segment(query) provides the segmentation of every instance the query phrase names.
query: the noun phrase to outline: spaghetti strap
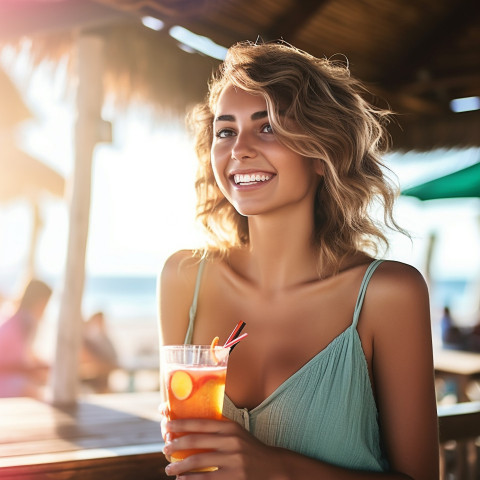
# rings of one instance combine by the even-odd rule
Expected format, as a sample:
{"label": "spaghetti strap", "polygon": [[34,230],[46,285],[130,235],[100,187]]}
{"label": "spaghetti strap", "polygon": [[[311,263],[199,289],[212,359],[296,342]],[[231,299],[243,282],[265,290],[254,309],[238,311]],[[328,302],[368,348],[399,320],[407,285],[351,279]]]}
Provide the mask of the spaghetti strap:
{"label": "spaghetti strap", "polygon": [[360,314],[363,304],[364,299],[369,282],[373,274],[376,269],[384,260],[374,260],[368,267],[363,278],[359,291],[355,307],[353,318],[353,326],[356,328]]}
{"label": "spaghetti strap", "polygon": [[189,323],[184,342],[184,344],[191,344],[193,337],[194,326],[197,308],[198,297],[201,281],[201,279],[205,263],[205,259],[203,257],[200,261],[198,269],[193,299],[190,309],[189,314]]}

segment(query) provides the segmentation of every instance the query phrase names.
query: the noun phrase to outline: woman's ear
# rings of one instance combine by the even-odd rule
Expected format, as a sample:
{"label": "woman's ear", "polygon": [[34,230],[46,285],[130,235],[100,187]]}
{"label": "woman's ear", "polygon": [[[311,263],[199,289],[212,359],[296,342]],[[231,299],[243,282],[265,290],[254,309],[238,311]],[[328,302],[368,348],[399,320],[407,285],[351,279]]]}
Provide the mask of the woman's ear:
{"label": "woman's ear", "polygon": [[321,176],[324,176],[324,162],[323,160],[319,158],[317,158],[313,159],[314,170],[315,172],[316,173]]}

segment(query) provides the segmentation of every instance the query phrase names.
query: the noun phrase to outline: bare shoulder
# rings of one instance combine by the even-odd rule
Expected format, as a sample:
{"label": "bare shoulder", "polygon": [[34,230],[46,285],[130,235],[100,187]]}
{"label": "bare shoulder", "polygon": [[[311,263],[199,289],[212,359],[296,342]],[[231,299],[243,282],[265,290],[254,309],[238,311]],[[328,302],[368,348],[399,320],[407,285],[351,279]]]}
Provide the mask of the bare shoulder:
{"label": "bare shoulder", "polygon": [[386,260],[381,263],[377,269],[378,274],[386,279],[392,276],[392,280],[397,280],[418,281],[425,284],[424,278],[418,269],[411,265],[398,261],[390,260]]}
{"label": "bare shoulder", "polygon": [[365,314],[371,327],[378,332],[387,330],[398,332],[403,329],[430,329],[430,309],[428,287],[422,274],[413,266],[398,261],[384,261],[378,267],[371,279],[367,289],[364,306]]}
{"label": "bare shoulder", "polygon": [[428,296],[428,289],[424,278],[420,272],[413,266],[397,261],[383,261],[374,273],[370,282],[369,288],[372,297],[379,301],[383,299],[390,302],[395,299],[402,300],[409,298],[414,298]]}
{"label": "bare shoulder", "polygon": [[196,274],[199,262],[199,257],[195,255],[195,252],[191,250],[179,250],[168,257],[163,266],[161,274],[161,279],[169,282],[182,281],[186,281]]}
{"label": "bare shoulder", "polygon": [[169,343],[179,343],[183,342],[189,319],[189,310],[192,303],[198,267],[200,260],[191,250],[182,250],[176,252],[169,257],[165,262],[159,278],[158,287],[159,316],[161,332],[163,341]]}

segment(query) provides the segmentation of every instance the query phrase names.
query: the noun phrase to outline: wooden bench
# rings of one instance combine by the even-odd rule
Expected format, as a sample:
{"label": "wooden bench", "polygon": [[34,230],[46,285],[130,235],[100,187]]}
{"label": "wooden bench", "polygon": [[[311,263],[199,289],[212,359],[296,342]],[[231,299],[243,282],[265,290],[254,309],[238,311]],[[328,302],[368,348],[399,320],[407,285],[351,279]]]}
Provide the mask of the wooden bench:
{"label": "wooden bench", "polygon": [[[478,455],[476,443],[476,439],[480,436],[480,402],[466,402],[449,405],[443,405],[438,407],[439,428],[440,446],[441,444],[440,457],[440,462],[441,478],[445,479],[448,475],[453,474],[455,479],[462,480],[473,480],[478,478]],[[453,464],[451,469],[448,466],[447,457],[449,453]]]}
{"label": "wooden bench", "polygon": [[0,399],[0,479],[5,480],[78,480],[114,480],[138,478],[144,480],[158,480],[168,478],[163,471],[167,463],[162,453],[163,443],[160,430],[158,414],[159,393],[131,393],[129,394],[94,395],[83,398],[75,408],[56,408],[46,403],[26,398]]}

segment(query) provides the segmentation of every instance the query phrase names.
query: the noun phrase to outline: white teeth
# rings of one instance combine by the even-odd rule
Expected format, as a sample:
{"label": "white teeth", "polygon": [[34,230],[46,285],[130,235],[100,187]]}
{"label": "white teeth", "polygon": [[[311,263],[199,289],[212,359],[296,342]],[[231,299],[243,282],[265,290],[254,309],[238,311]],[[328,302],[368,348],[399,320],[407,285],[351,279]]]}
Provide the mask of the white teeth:
{"label": "white teeth", "polygon": [[246,184],[253,184],[257,182],[264,182],[270,180],[270,175],[262,174],[256,173],[258,174],[235,174],[234,177],[234,182],[241,185]]}

